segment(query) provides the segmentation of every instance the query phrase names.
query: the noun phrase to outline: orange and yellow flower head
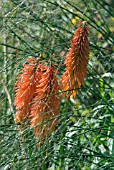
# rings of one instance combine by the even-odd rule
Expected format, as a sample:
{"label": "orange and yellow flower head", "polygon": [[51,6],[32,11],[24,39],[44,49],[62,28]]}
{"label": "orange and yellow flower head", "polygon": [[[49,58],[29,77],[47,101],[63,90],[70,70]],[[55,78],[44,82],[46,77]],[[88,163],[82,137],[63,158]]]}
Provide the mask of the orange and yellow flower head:
{"label": "orange and yellow flower head", "polygon": [[86,23],[85,20],[84,22],[80,22],[80,25],[76,31],[75,31],[73,39],[71,41],[71,48],[70,48],[68,53],[66,56],[64,64],[66,65],[66,70],[61,79],[63,94],[64,97],[68,98],[71,96],[75,99],[76,99],[77,89],[80,89],[83,84],[84,86],[84,79],[86,75],[87,71],[87,66],[89,58],[89,49],[88,36],[89,28]]}

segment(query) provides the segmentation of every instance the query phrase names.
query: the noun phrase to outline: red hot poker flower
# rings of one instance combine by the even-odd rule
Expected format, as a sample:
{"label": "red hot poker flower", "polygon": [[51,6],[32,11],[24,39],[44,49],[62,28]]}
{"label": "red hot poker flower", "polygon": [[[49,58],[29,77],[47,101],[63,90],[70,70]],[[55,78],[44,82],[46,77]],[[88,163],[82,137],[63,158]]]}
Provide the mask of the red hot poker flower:
{"label": "red hot poker flower", "polygon": [[80,25],[76,31],[75,31],[73,39],[71,41],[71,47],[67,55],[66,56],[64,64],[66,65],[66,71],[63,75],[61,79],[62,84],[63,96],[66,96],[68,99],[71,95],[74,99],[76,98],[77,90],[78,89],[83,85],[84,85],[84,79],[86,75],[87,71],[87,66],[89,58],[89,48],[88,37],[89,27],[87,26],[85,20],[84,22],[80,22]]}
{"label": "red hot poker flower", "polygon": [[35,127],[35,128],[34,132],[38,139],[39,140],[47,136],[51,135],[51,134],[55,129],[56,126],[58,122],[58,119],[54,117],[59,115],[59,108],[60,100],[61,100],[58,93],[59,89],[58,80],[56,74],[57,70],[48,66],[46,71],[42,76],[40,81],[36,88],[35,98],[34,99],[34,103],[31,108],[31,116],[32,120],[31,121],[31,127]]}
{"label": "red hot poker flower", "polygon": [[15,99],[16,113],[15,121],[18,122],[20,122],[28,119],[29,118],[31,103],[34,97],[34,93],[36,89],[36,82],[37,84],[40,78],[40,72],[38,68],[37,67],[37,62],[35,57],[34,57],[25,60],[29,63],[28,64],[24,64],[24,68],[22,69],[22,73],[19,75],[18,80],[16,83],[16,94]]}

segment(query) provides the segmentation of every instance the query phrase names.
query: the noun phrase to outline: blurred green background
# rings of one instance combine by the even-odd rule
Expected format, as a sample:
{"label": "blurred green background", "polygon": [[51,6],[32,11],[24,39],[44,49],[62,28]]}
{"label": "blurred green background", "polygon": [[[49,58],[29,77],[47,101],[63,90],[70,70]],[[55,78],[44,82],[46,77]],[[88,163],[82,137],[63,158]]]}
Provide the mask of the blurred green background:
{"label": "blurred green background", "polygon": [[[0,4],[0,86],[0,169],[3,170],[71,170],[114,170],[114,88],[114,37],[114,1],[108,0],[41,0],[2,0]],[[60,71],[59,80],[65,69],[62,64],[70,46],[70,42],[77,27],[77,21],[86,21],[90,27],[89,39],[90,45],[90,60],[88,66],[88,71],[87,76],[85,79],[85,85],[78,93],[76,100],[70,100],[66,102],[63,98],[61,102],[60,109],[59,123],[55,132],[49,137],[48,141],[43,141],[40,148],[37,147],[37,142],[33,134],[33,130],[27,127],[21,132],[19,130],[19,126],[14,122],[15,112],[14,102],[15,92],[15,83],[16,79],[28,57],[36,56],[37,58],[41,53],[41,60],[46,60],[47,64],[51,62],[56,63],[56,68]]]}

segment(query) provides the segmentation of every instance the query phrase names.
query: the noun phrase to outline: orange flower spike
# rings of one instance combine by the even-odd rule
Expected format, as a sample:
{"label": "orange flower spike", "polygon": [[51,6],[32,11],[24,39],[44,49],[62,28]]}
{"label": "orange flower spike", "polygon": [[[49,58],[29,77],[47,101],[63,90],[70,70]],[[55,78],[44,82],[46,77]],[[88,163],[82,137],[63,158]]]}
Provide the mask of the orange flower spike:
{"label": "orange flower spike", "polygon": [[16,92],[15,101],[16,111],[17,109],[15,119],[16,122],[20,122],[28,119],[29,117],[31,104],[30,103],[32,102],[34,95],[34,93],[36,89],[36,82],[38,82],[39,76],[40,75],[38,69],[36,69],[37,65],[37,62],[35,57],[32,57],[32,58],[25,60],[29,63],[28,64],[24,64],[24,68],[22,69],[22,73],[20,74],[16,83]]}
{"label": "orange flower spike", "polygon": [[[35,128],[34,132],[36,136],[37,136],[39,140],[47,136],[52,135],[50,134],[54,131],[56,126],[58,122],[58,119],[54,117],[59,115],[59,108],[60,100],[61,100],[58,93],[59,89],[58,80],[56,74],[56,69],[47,66],[47,70],[43,74],[41,79],[39,82],[39,83],[36,88],[36,96],[34,99],[34,103],[32,106],[31,111],[31,115],[30,115],[32,119],[31,122],[31,127],[35,127]],[[34,126],[38,126],[36,127]],[[53,120],[50,120],[51,119]]]}
{"label": "orange flower spike", "polygon": [[84,79],[86,75],[87,71],[87,66],[89,58],[89,49],[88,36],[89,28],[86,23],[85,21],[79,23],[80,25],[76,31],[75,31],[73,39],[71,41],[71,47],[67,55],[66,56],[64,64],[66,65],[66,71],[63,75],[61,79],[62,85],[63,94],[64,98],[66,95],[67,99],[71,96],[75,99],[76,99],[77,89],[80,89],[83,84],[84,86]]}

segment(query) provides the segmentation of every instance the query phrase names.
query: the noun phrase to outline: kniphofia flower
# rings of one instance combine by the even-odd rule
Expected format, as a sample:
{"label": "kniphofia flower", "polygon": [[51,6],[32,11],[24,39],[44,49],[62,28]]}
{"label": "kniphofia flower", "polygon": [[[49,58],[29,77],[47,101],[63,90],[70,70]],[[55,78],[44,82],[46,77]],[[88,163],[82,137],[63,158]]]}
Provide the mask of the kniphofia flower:
{"label": "kniphofia flower", "polygon": [[62,84],[63,96],[66,96],[68,99],[71,95],[74,99],[76,98],[77,90],[78,89],[80,89],[83,84],[84,86],[84,79],[86,75],[87,71],[87,66],[89,58],[89,49],[88,36],[89,28],[86,23],[85,20],[84,22],[80,22],[80,25],[76,31],[75,31],[73,39],[71,41],[71,47],[67,55],[66,56],[64,64],[66,65],[66,71],[63,75],[61,79]]}
{"label": "kniphofia flower", "polygon": [[39,84],[37,84],[36,89],[34,101],[34,103],[31,108],[31,114],[30,116],[32,120],[31,121],[31,127],[34,127],[34,132],[38,139],[39,140],[48,136],[52,134],[52,133],[55,129],[57,124],[58,124],[58,120],[57,116],[59,115],[59,108],[60,100],[61,100],[58,92],[59,90],[58,79],[56,75],[57,71],[55,68],[50,68],[52,67],[47,66],[47,69],[43,74],[39,82]]}
{"label": "kniphofia flower", "polygon": [[29,63],[25,64],[22,70],[22,73],[20,74],[16,83],[16,93],[15,100],[16,112],[15,121],[18,122],[20,122],[29,119],[29,118],[31,103],[34,97],[34,93],[36,89],[36,83],[38,83],[40,77],[40,73],[38,68],[37,67],[37,62],[35,57],[34,57],[25,60]]}

